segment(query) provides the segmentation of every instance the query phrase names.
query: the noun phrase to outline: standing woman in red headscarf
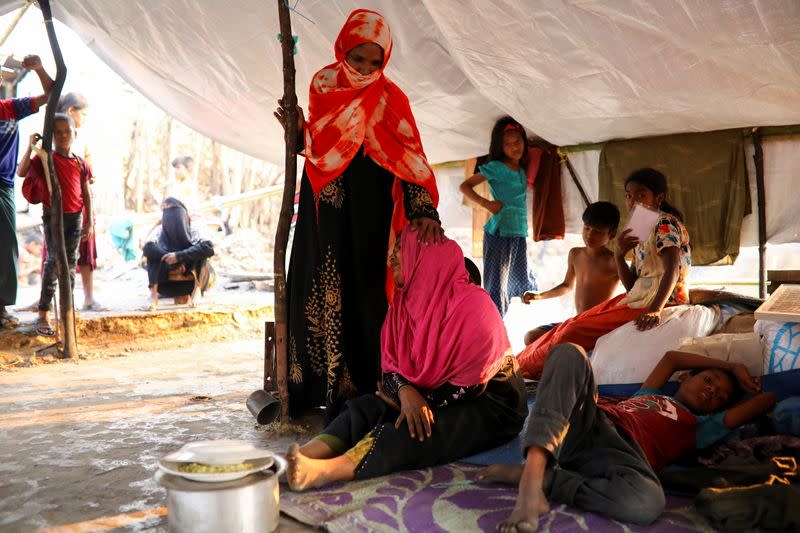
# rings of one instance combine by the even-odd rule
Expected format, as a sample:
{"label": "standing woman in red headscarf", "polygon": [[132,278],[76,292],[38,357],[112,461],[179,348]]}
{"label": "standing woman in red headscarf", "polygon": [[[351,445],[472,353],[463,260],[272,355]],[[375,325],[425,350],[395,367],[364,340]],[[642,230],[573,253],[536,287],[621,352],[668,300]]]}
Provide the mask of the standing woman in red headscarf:
{"label": "standing woman in red headscarf", "polygon": [[[407,96],[383,74],[393,49],[389,26],[379,13],[359,9],[350,14],[335,42],[335,62],[319,70],[311,80],[308,122],[299,108],[298,122],[306,161],[301,185],[298,215],[288,274],[289,379],[290,409],[295,416],[312,407],[325,406],[331,419],[349,398],[374,391],[381,374],[380,333],[393,283],[387,281],[386,254],[399,231],[410,222],[423,244],[439,244],[443,235],[436,209],[438,194],[434,177],[423,150]],[[280,106],[275,115],[285,128],[284,112]]]}

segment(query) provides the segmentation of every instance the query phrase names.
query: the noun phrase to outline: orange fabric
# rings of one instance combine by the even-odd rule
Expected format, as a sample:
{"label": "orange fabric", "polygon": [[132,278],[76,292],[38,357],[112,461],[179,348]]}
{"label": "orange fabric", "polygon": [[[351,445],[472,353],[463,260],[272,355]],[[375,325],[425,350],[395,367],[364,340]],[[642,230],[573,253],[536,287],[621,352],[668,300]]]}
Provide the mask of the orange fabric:
{"label": "orange fabric", "polygon": [[516,356],[525,377],[531,379],[540,379],[548,352],[555,345],[565,343],[573,343],[588,351],[593,349],[598,338],[630,321],[634,320],[647,309],[633,309],[618,303],[625,295],[623,294],[596,306],[560,324],[529,345]]}
{"label": "orange fabric", "polygon": [[[395,238],[408,223],[403,204],[402,180],[423,186],[430,194],[434,207],[438,206],[438,192],[433,171],[428,163],[408,99],[401,89],[383,74],[393,48],[390,28],[381,14],[360,8],[349,15],[336,40],[334,47],[336,62],[321,69],[312,77],[309,99],[309,117],[305,129],[305,169],[316,197],[327,184],[340,176],[363,145],[365,154],[396,177],[393,189],[394,209],[391,226],[389,249],[394,246]],[[383,66],[375,72],[365,76],[353,69],[344,58],[352,48],[365,43],[375,43],[384,50]],[[387,266],[387,295],[391,303],[394,286]]]}
{"label": "orange fabric", "polygon": [[[438,193],[434,175],[423,150],[419,133],[406,94],[383,74],[392,52],[391,32],[384,18],[376,12],[361,9],[352,11],[335,41],[336,62],[325,67],[315,74],[311,82],[309,102],[309,119],[305,129],[305,145],[306,171],[316,195],[330,182],[342,174],[363,144],[367,156],[400,179],[423,186],[431,196],[435,207],[438,203]],[[360,74],[346,62],[345,57],[349,50],[363,43],[375,43],[384,49],[384,61],[380,69],[367,76]],[[408,223],[403,208],[403,195],[400,181],[396,180],[393,192],[395,207],[392,223],[393,237]]]}

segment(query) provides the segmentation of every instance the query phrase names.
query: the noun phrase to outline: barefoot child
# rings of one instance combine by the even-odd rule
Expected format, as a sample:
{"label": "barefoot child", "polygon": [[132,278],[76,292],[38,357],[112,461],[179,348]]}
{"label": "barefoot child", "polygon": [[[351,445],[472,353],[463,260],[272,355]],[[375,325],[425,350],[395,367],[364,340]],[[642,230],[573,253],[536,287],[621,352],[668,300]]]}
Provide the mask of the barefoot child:
{"label": "barefoot child", "polygon": [[501,317],[487,293],[481,288],[470,283],[462,252],[456,243],[446,238],[439,246],[426,246],[417,241],[417,233],[405,229],[388,259],[397,290],[381,331],[383,379],[377,394],[365,395],[347,402],[343,411],[322,433],[301,447],[295,444],[289,449],[287,478],[292,489],[303,490],[336,481],[370,478],[398,471],[442,464],[488,449],[507,441],[521,430],[527,411],[524,383],[510,351],[510,346]]}
{"label": "barefoot child", "polygon": [[[527,138],[524,128],[511,117],[506,116],[497,121],[492,131],[488,163],[479,166],[479,172],[466,179],[459,187],[465,197],[493,214],[484,227],[484,286],[502,315],[506,313],[511,297],[536,288],[536,283],[527,261],[527,241],[528,229],[526,199],[527,184],[526,167]],[[474,191],[474,187],[487,180],[494,200],[480,196]]]}
{"label": "barefoot child", "polygon": [[[539,515],[549,512],[548,500],[604,515],[616,520],[646,525],[654,521],[664,509],[665,497],[655,472],[692,450],[708,446],[723,438],[733,429],[752,420],[770,409],[776,401],[771,393],[758,393],[732,407],[740,388],[747,393],[760,390],[759,380],[750,376],[743,365],[683,352],[667,352],[634,396],[620,402],[598,401],[591,365],[584,351],[576,345],[562,344],[553,348],[547,360],[523,444],[526,461],[525,466],[492,465],[479,474],[478,480],[519,483],[519,493],[512,515],[498,527],[501,532],[535,531]],[[680,385],[674,396],[664,395],[660,390],[675,372],[690,369],[679,376]]]}
{"label": "barefoot child", "polygon": [[[659,326],[661,312],[665,306],[689,304],[688,279],[691,262],[688,232],[683,224],[683,215],[667,201],[667,181],[663,174],[651,168],[643,168],[632,173],[625,182],[626,206],[631,211],[636,203],[662,212],[646,242],[640,242],[626,229],[618,238],[615,253],[615,259],[620,279],[628,292],[598,305],[565,321],[544,334],[520,352],[518,360],[526,378],[535,379],[540,377],[548,353],[553,346],[564,343],[574,343],[586,350],[593,349],[598,338],[630,321],[635,321],[638,330],[647,330]],[[633,249],[633,264],[629,267],[624,256]]]}
{"label": "barefoot child", "polygon": [[[95,300],[94,293],[93,274],[97,267],[97,254],[96,237],[94,229],[90,237],[81,241],[79,246],[78,267],[81,277],[84,295],[84,301],[82,309],[86,311],[105,311],[109,310]],[[70,92],[59,99],[57,111],[68,115],[73,119],[78,137],[77,143],[73,143],[73,151],[85,159],[89,166],[93,166],[91,153],[84,137],[79,134],[86,121],[89,111],[89,102],[85,96],[77,92]],[[92,176],[90,180],[90,191],[96,177]],[[84,213],[84,218],[88,218],[88,214]]]}
{"label": "barefoot child", "polygon": [[[589,205],[583,213],[583,224],[582,237],[586,246],[571,248],[568,257],[568,268],[563,282],[552,289],[541,293],[525,292],[521,300],[525,304],[535,301],[562,296],[574,288],[575,307],[578,314],[611,299],[618,286],[619,280],[614,254],[607,247],[608,242],[615,237],[620,218],[620,213],[616,206],[609,202],[601,201]],[[559,323],[540,326],[527,332],[525,336],[525,345],[530,344]]]}
{"label": "barefoot child", "polygon": [[[63,230],[70,280],[73,288],[80,241],[91,238],[93,231],[92,206],[89,184],[92,175],[91,170],[85,160],[71,152],[72,143],[75,133],[74,122],[70,116],[56,112],[53,124],[53,140],[54,150],[51,155],[62,192]],[[36,328],[37,333],[51,337],[54,333],[49,320],[49,313],[57,282],[55,259],[53,244],[50,197],[47,193],[43,200],[43,224],[46,247],[51,253],[47,254],[44,265]],[[31,157],[35,136],[31,136],[31,142],[20,163],[18,173],[29,179],[45,180],[43,164],[38,156]],[[83,219],[84,206],[86,215]]]}

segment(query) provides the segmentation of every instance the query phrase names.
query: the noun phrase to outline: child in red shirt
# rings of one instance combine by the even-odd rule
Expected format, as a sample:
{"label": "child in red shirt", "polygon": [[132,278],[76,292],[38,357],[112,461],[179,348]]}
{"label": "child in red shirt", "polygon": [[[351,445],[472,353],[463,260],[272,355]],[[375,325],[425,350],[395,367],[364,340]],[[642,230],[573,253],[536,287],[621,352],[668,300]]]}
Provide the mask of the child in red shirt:
{"label": "child in red shirt", "polygon": [[[551,349],[546,362],[524,441],[525,466],[492,465],[479,474],[478,480],[519,483],[519,491],[514,511],[498,528],[502,533],[536,531],[539,516],[549,511],[549,500],[605,515],[616,520],[644,525],[651,523],[662,513],[666,498],[655,472],[690,450],[708,446],[727,435],[730,430],[768,411],[776,401],[771,393],[760,393],[724,411],[735,399],[737,387],[749,393],[760,390],[760,380],[751,377],[743,365],[683,352],[667,352],[635,395],[620,402],[598,399],[590,363],[583,349],[573,344],[560,344]],[[659,391],[678,370],[692,370],[679,376],[680,385],[673,397]]]}
{"label": "child in red shirt", "polygon": [[[91,171],[84,159],[70,152],[75,133],[74,122],[67,114],[56,113],[54,120],[54,130],[53,134],[54,150],[52,154],[53,162],[61,189],[64,226],[64,236],[71,284],[74,288],[75,269],[77,261],[78,246],[81,240],[89,238],[93,231],[91,200],[88,183],[91,178]],[[38,312],[37,333],[51,337],[54,333],[49,320],[49,312],[56,285],[55,254],[48,253],[44,266]],[[38,156],[31,157],[32,148],[36,137],[32,135],[30,144],[19,166],[18,174],[33,179],[45,179],[43,165]],[[53,244],[49,195],[45,195],[43,203],[43,222],[46,246],[48,250],[54,250]],[[83,219],[84,205],[87,216]]]}

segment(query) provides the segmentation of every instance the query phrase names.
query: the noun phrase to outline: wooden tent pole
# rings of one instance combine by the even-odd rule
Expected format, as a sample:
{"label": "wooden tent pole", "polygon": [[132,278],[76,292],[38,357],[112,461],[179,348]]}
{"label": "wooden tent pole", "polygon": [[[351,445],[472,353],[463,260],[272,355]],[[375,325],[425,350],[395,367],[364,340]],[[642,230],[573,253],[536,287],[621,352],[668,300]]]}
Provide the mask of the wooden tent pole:
{"label": "wooden tent pole", "polygon": [[288,368],[287,347],[287,321],[286,266],[286,252],[293,209],[297,171],[296,151],[298,135],[296,105],[294,51],[295,42],[292,34],[290,12],[285,0],[277,0],[280,26],[284,86],[283,107],[286,124],[285,145],[285,173],[284,190],[275,241],[274,261],[275,287],[275,332],[277,388],[281,404],[281,422],[288,422],[288,401],[287,372]]}
{"label": "wooden tent pole", "polygon": [[63,332],[63,357],[76,358],[78,353],[72,288],[65,244],[62,194],[52,156],[52,142],[54,123],[54,117],[63,86],[67,75],[67,70],[55,32],[49,0],[38,0],[43,16],[48,38],[56,65],[56,76],[48,100],[45,114],[42,149],[48,154],[47,162],[52,186],[50,194],[51,232],[52,249],[47,250],[47,254],[53,254],[56,264],[61,312],[60,318]]}
{"label": "wooden tent pole", "polygon": [[767,239],[766,232],[766,204],[764,174],[764,160],[761,133],[759,128],[753,128],[752,137],[754,145],[754,160],[756,173],[758,223],[759,269],[759,297],[763,299],[767,297],[766,246]]}

